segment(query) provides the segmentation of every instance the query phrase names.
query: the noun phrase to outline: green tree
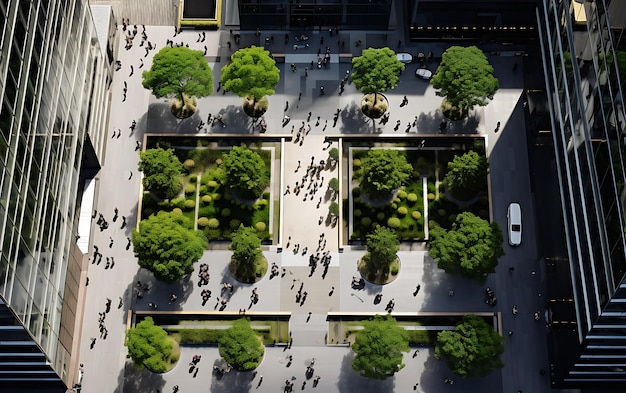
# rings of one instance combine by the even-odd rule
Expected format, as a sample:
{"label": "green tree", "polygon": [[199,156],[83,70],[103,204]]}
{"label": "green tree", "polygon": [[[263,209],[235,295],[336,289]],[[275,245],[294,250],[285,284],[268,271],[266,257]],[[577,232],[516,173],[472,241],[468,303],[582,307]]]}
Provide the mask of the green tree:
{"label": "green tree", "polygon": [[264,348],[256,332],[252,329],[249,320],[242,318],[234,321],[232,326],[221,334],[218,341],[218,347],[219,353],[227,363],[237,370],[242,371],[248,371],[257,368],[264,354]]}
{"label": "green tree", "polygon": [[332,165],[334,165],[338,162],[339,158],[339,150],[335,147],[334,147],[329,150],[329,154],[328,158]]}
{"label": "green tree", "polygon": [[339,189],[339,180],[336,178],[332,178],[329,180],[328,187],[328,188],[335,192],[337,192]]}
{"label": "green tree", "polygon": [[431,79],[431,84],[438,90],[436,94],[445,98],[445,104],[450,105],[450,108],[443,108],[454,118],[459,118],[465,116],[471,108],[477,105],[482,106],[488,105],[487,99],[492,99],[499,86],[498,79],[493,76],[494,70],[481,50],[474,46],[467,47],[453,46],[444,51],[441,63]]}
{"label": "green tree", "polygon": [[395,232],[387,227],[377,226],[375,230],[366,235],[366,246],[368,252],[365,257],[365,260],[370,267],[370,271],[378,271],[387,272],[391,263],[397,258],[400,243]]}
{"label": "green tree", "polygon": [[402,352],[409,352],[408,338],[408,334],[402,327],[398,326],[397,321],[388,314],[383,316],[377,314],[374,318],[363,322],[363,329],[356,334],[356,338],[352,348],[356,355],[352,363],[352,368],[362,376],[369,378],[384,380],[404,368],[403,357]]}
{"label": "green tree", "polygon": [[331,204],[329,206],[329,214],[332,216],[337,217],[339,214],[339,206],[337,202],[331,202]]}
{"label": "green tree", "polygon": [[172,342],[168,338],[167,333],[159,326],[155,325],[152,317],[146,317],[143,321],[139,322],[135,327],[127,330],[124,344],[128,349],[129,355],[138,369],[142,369],[145,367],[154,372],[165,372],[167,368],[169,358],[172,352],[173,346]]}
{"label": "green tree", "polygon": [[142,181],[145,190],[151,192],[168,199],[172,198],[179,194],[183,187],[182,178],[183,165],[175,155],[172,149],[165,150],[160,148],[146,150],[140,153],[140,160],[137,168],[145,174]]}
{"label": "green tree", "polygon": [[361,167],[358,173],[361,191],[370,199],[379,200],[387,199],[391,194],[408,180],[412,171],[412,166],[407,162],[405,154],[399,150],[379,149],[371,149],[361,161]]}
{"label": "green tree", "polygon": [[280,76],[280,70],[276,67],[274,59],[271,57],[270,52],[261,47],[253,46],[240,49],[231,56],[231,63],[222,68],[220,80],[225,91],[230,91],[241,97],[251,100],[250,105],[255,108],[262,98],[269,95],[273,95]]}
{"label": "green tree", "polygon": [[210,67],[202,51],[190,49],[184,46],[174,47],[165,46],[153,57],[151,69],[142,73],[144,88],[150,89],[156,98],[176,98],[182,102],[184,101],[184,95],[190,96],[203,97],[210,95],[213,90],[213,75]]}
{"label": "green tree", "polygon": [[133,246],[140,266],[153,272],[156,278],[168,282],[173,282],[180,279],[193,271],[193,265],[203,254],[204,250],[208,247],[208,243],[202,232],[193,230],[193,224],[189,219],[182,215],[170,212],[160,211],[157,215],[153,215],[139,223],[139,230],[133,230]]}
{"label": "green tree", "polygon": [[362,55],[352,59],[353,74],[350,77],[356,88],[360,90],[363,94],[373,94],[382,93],[396,87],[399,81],[401,72],[405,69],[405,65],[397,59],[396,53],[387,47],[382,48],[369,48],[362,51]]}
{"label": "green tree", "polygon": [[505,255],[502,247],[503,235],[496,222],[491,223],[469,212],[463,212],[457,216],[449,232],[438,226],[430,230],[430,246],[429,255],[437,261],[438,267],[452,274],[458,273],[477,280],[483,284],[488,273],[492,273],[497,265],[499,257]]}
{"label": "green tree", "polygon": [[232,150],[224,154],[222,166],[225,174],[225,182],[240,198],[247,199],[255,199],[261,196],[269,184],[270,180],[268,170],[264,161],[258,153],[243,145],[241,146],[233,146]]}
{"label": "green tree", "polygon": [[450,369],[459,376],[465,377],[484,376],[488,374],[495,368],[502,368],[504,365],[500,359],[500,355],[504,352],[504,343],[502,337],[488,324],[481,318],[474,315],[466,315],[455,327],[454,331],[442,331],[438,333],[435,351],[435,357],[439,359],[445,359]]}
{"label": "green tree", "polygon": [[241,225],[232,235],[232,241],[229,246],[229,250],[233,251],[233,258],[236,265],[236,275],[241,278],[254,277],[256,270],[258,260],[261,254],[261,248],[260,250],[261,241],[257,234],[257,232],[254,228]]}
{"label": "green tree", "polygon": [[450,193],[459,198],[464,199],[468,199],[474,197],[478,192],[486,190],[487,182],[487,171],[488,165],[486,157],[473,151],[470,151],[462,155],[456,155],[452,161],[448,163],[448,171],[445,177],[446,184]]}

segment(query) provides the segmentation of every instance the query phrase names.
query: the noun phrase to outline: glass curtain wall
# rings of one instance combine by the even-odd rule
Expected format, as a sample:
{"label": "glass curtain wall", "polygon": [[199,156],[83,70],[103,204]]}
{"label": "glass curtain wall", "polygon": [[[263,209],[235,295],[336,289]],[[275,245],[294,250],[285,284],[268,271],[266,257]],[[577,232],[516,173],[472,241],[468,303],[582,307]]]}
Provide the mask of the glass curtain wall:
{"label": "glass curtain wall", "polygon": [[0,0],[0,264],[0,296],[42,351],[58,375],[63,378],[67,371],[68,349],[60,344],[60,324],[68,259],[75,241],[75,229],[81,157],[89,126],[92,122],[90,106],[102,103],[92,96],[97,63],[102,63],[95,32],[86,0]]}
{"label": "glass curtain wall", "polygon": [[599,382],[620,383],[626,382],[626,373],[614,358],[626,356],[626,337],[623,333],[626,328],[626,292],[623,288],[626,270],[623,199],[625,178],[624,167],[624,108],[615,59],[613,40],[604,1],[545,0],[538,11],[539,26],[553,130],[553,136],[570,265],[576,320],[575,328],[580,346],[578,357],[562,382],[574,385]]}

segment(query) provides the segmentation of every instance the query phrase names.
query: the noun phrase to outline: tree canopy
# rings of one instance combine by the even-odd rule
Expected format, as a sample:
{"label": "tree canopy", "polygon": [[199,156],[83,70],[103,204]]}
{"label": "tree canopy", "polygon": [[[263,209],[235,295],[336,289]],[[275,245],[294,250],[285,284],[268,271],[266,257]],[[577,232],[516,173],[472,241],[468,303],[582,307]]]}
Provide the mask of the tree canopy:
{"label": "tree canopy", "polygon": [[129,355],[138,369],[142,369],[145,367],[154,372],[165,372],[168,365],[168,360],[173,348],[173,344],[168,338],[167,332],[159,326],[155,325],[152,317],[146,317],[143,321],[139,322],[135,327],[127,330],[124,344],[128,349]]}
{"label": "tree canopy", "polygon": [[133,246],[140,266],[153,272],[156,278],[168,282],[173,282],[180,279],[193,271],[193,265],[203,254],[204,250],[208,247],[208,243],[202,232],[193,230],[193,223],[183,215],[172,212],[160,211],[157,215],[153,215],[139,223],[139,230],[133,230]]}
{"label": "tree canopy", "polygon": [[350,77],[356,88],[365,94],[380,93],[387,91],[396,87],[399,81],[401,72],[405,69],[405,65],[397,59],[396,53],[387,47],[382,48],[370,48],[363,50],[361,55],[352,59],[353,74]]}
{"label": "tree canopy", "polygon": [[392,262],[396,259],[396,255],[399,250],[400,243],[396,234],[395,231],[383,226],[378,226],[366,236],[366,245],[368,253],[366,256],[366,262],[375,269],[371,270],[387,270]]}
{"label": "tree canopy", "polygon": [[142,181],[145,190],[151,192],[168,199],[172,198],[179,194],[183,187],[182,180],[182,174],[183,166],[179,159],[175,156],[172,149],[165,150],[161,148],[155,148],[153,149],[148,149],[140,153],[140,160],[137,168],[145,174]]}
{"label": "tree canopy", "polygon": [[360,179],[360,187],[362,192],[369,198],[376,200],[388,198],[392,192],[405,183],[409,178],[412,172],[412,166],[407,162],[405,154],[399,150],[379,149],[371,149],[361,161],[361,167],[357,175]]}
{"label": "tree canopy", "polygon": [[452,46],[443,53],[441,63],[431,79],[431,84],[438,90],[436,94],[443,97],[452,107],[456,108],[463,114],[476,105],[483,106],[487,105],[487,99],[492,99],[499,86],[498,80],[494,75],[494,70],[481,50],[475,46],[466,47]]}
{"label": "tree canopy", "polygon": [[270,180],[268,170],[264,161],[258,153],[243,145],[241,146],[233,146],[232,150],[222,156],[223,161],[222,166],[224,171],[226,184],[241,198],[246,199],[255,199],[261,196],[269,184]]}
{"label": "tree canopy", "polygon": [[171,98],[176,97],[183,102],[183,94],[189,96],[204,97],[210,95],[213,90],[213,75],[210,67],[202,51],[190,49],[184,46],[176,47],[165,46],[153,57],[151,69],[142,73],[144,88],[150,89],[155,97],[159,98],[166,97]]}
{"label": "tree canopy", "polygon": [[218,347],[219,353],[227,363],[237,370],[242,371],[248,371],[257,368],[264,354],[264,347],[257,334],[251,327],[250,323],[245,317],[234,321],[232,326],[221,334],[218,341]]}
{"label": "tree canopy", "polygon": [[233,258],[237,266],[236,269],[237,275],[243,278],[253,276],[256,270],[258,258],[261,254],[261,248],[260,250],[261,241],[257,234],[257,231],[251,227],[246,227],[242,225],[232,234],[232,240],[229,246],[229,250],[233,251]]}
{"label": "tree canopy", "polygon": [[453,331],[442,331],[438,333],[435,351],[435,357],[439,359],[445,359],[450,369],[459,376],[465,377],[484,376],[488,374],[495,368],[502,368],[504,365],[500,359],[500,355],[504,352],[504,345],[502,337],[488,324],[482,319],[475,315],[466,315]]}
{"label": "tree canopy", "polygon": [[261,47],[251,46],[251,47],[239,49],[231,56],[231,63],[222,68],[220,80],[225,91],[230,91],[241,97],[252,97],[255,102],[268,95],[273,95],[280,76],[280,70],[276,67],[274,59],[270,56],[270,52]]}
{"label": "tree canopy", "polygon": [[477,280],[482,283],[486,279],[486,275],[493,272],[498,262],[498,258],[505,254],[502,247],[503,235],[496,222],[491,223],[469,212],[463,212],[457,216],[449,232],[438,226],[430,230],[430,245],[429,254],[438,262],[438,267],[452,274],[458,273]]}
{"label": "tree canopy", "polygon": [[404,368],[403,357],[402,352],[409,352],[408,336],[407,332],[402,327],[398,326],[397,321],[388,314],[383,316],[377,314],[374,318],[363,322],[363,330],[358,331],[355,341],[352,346],[352,349],[356,355],[352,363],[352,368],[362,376],[369,378],[384,380]]}
{"label": "tree canopy", "polygon": [[448,163],[448,172],[446,173],[445,180],[448,190],[456,197],[464,200],[474,197],[478,192],[486,190],[487,186],[487,171],[488,165],[486,157],[473,151],[470,151],[462,155],[456,155],[452,161]]}

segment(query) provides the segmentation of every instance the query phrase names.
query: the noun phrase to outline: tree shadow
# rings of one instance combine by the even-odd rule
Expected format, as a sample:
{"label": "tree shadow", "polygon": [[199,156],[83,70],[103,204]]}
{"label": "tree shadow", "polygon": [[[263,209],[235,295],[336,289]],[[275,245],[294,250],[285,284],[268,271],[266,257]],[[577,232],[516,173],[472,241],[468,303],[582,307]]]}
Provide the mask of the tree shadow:
{"label": "tree shadow", "polygon": [[[213,392],[228,393],[238,393],[250,391],[252,386],[253,375],[253,371],[241,372],[233,369],[229,372],[223,373],[217,373],[212,369],[213,375],[212,382],[209,391]],[[214,366],[223,369],[227,369],[228,366],[222,358],[214,360]]]}
{"label": "tree shadow", "polygon": [[145,369],[141,370],[137,370],[131,361],[127,362],[118,379],[119,383],[114,393],[129,392],[147,392],[162,391],[165,385],[165,381],[161,374],[153,373]]}
{"label": "tree shadow", "polygon": [[229,105],[227,107],[220,109],[217,114],[213,113],[213,116],[222,116],[224,122],[222,123],[218,121],[213,122],[213,125],[206,125],[208,132],[215,134],[223,133],[236,134],[250,134],[254,133],[253,126],[253,119],[245,113],[242,106]]}
{"label": "tree shadow", "polygon": [[349,106],[344,107],[340,114],[341,118],[341,125],[340,129],[342,133],[349,134],[355,134],[374,133],[376,129],[372,124],[372,120],[364,115],[360,108],[356,103],[352,102]]}
{"label": "tree shadow", "polygon": [[[479,122],[480,120],[476,111],[471,111],[469,115],[462,119],[455,121],[451,121],[443,115],[440,109],[433,112],[419,113],[417,121],[417,129],[419,134],[477,134]],[[441,126],[445,123],[445,128]]]}
{"label": "tree shadow", "polygon": [[169,109],[169,104],[166,102],[157,101],[149,104],[148,109],[144,117],[145,121],[145,125],[138,121],[138,129],[143,129],[148,134],[171,133],[197,133],[196,127],[199,122],[198,110],[189,118],[182,120],[175,117]]}
{"label": "tree shadow", "polygon": [[355,356],[353,352],[350,352],[345,355],[342,361],[340,373],[337,385],[339,391],[347,393],[360,392],[390,393],[395,391],[395,384],[394,377],[390,377],[385,380],[377,380],[363,377],[353,370],[351,365]]}
{"label": "tree shadow", "polygon": [[[157,280],[151,272],[145,269],[139,267],[132,281],[128,285],[123,294],[123,298],[127,299],[124,303],[122,309],[125,311],[122,318],[125,323],[128,310],[150,310],[149,302],[157,305],[159,311],[182,311],[182,307],[193,291],[193,282],[190,274],[181,279],[173,283],[168,283]],[[175,294],[177,297],[176,301],[170,302],[170,295]],[[129,303],[128,299],[133,299]]]}

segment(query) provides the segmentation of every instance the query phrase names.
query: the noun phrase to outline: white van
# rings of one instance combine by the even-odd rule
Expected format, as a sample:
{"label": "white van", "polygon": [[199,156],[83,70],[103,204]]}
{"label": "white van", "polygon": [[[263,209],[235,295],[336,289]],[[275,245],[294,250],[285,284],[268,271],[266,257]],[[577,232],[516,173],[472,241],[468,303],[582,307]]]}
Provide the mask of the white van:
{"label": "white van", "polygon": [[511,203],[508,208],[507,212],[508,228],[508,232],[509,244],[512,246],[519,246],[521,243],[522,235],[521,212],[521,208],[519,203]]}

